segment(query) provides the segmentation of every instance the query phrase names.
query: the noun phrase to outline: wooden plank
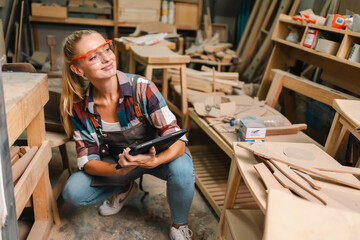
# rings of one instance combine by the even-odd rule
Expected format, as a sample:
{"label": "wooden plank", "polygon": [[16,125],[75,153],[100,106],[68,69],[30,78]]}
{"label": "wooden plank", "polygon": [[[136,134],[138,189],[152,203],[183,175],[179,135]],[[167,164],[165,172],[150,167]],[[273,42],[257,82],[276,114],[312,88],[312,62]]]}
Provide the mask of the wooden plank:
{"label": "wooden plank", "polygon": [[15,199],[16,205],[16,209],[17,217],[19,217],[27,201],[33,192],[38,181],[40,180],[41,176],[40,172],[47,168],[49,162],[51,158],[51,150],[50,145],[46,140],[41,146],[37,153],[32,160],[14,188]]}
{"label": "wooden plank", "polygon": [[52,219],[48,220],[50,221],[45,221],[39,220],[35,221],[29,234],[27,237],[27,240],[37,240],[41,239],[42,240],[46,240],[48,235],[49,235],[51,228],[52,225],[50,224],[52,221]]}
{"label": "wooden plank", "polygon": [[232,44],[230,43],[219,43],[215,45],[205,45],[204,50],[209,53],[213,53],[217,52],[222,51],[224,50],[232,47]]}
{"label": "wooden plank", "polygon": [[254,165],[254,167],[263,181],[266,187],[266,189],[267,193],[270,189],[277,189],[285,192],[290,193],[290,191],[284,188],[274,177],[270,171],[263,162],[258,164]]}
{"label": "wooden plank", "polygon": [[[286,158],[275,153],[269,150],[264,143],[256,143],[249,146],[244,145],[246,144],[241,143],[237,143],[237,145],[250,151],[259,156],[289,165],[293,167],[316,175],[348,186],[360,189],[360,181],[353,176],[349,176],[342,174],[330,172],[319,171],[314,167],[327,167],[327,165],[324,165],[325,161],[320,165],[311,161],[312,166],[303,162],[295,161],[290,158]],[[318,152],[312,152],[318,156],[317,161],[321,161],[331,157],[327,156],[325,152],[321,152],[320,148]],[[311,145],[299,144],[300,149],[306,149],[306,147],[311,147]],[[332,164],[334,168],[337,165]],[[316,147],[311,150],[317,149]]]}
{"label": "wooden plank", "polygon": [[269,194],[267,211],[265,215],[265,225],[263,239],[268,240],[276,239],[279,240],[292,239],[296,240],[305,239],[356,239],[360,233],[360,214],[355,212],[345,211],[338,209],[326,207],[306,201],[294,196],[288,195],[276,190],[271,190]]}
{"label": "wooden plank", "polygon": [[276,22],[279,17],[281,13],[286,13],[289,8],[292,2],[291,0],[281,0],[280,5],[276,13],[274,22],[273,22],[268,34],[265,39],[262,43],[260,48],[256,53],[256,54],[251,56],[251,62],[247,65],[242,65],[242,69],[240,69],[240,73],[243,73],[241,78],[245,79],[252,80],[255,74],[255,73],[259,66],[264,60],[271,45],[271,38],[276,26]]}
{"label": "wooden plank", "polygon": [[292,169],[293,171],[309,183],[311,187],[312,187],[317,190],[321,189],[321,188],[311,177],[311,176],[301,171],[296,169]]}
{"label": "wooden plank", "polygon": [[275,73],[274,77],[272,80],[269,91],[268,92],[265,101],[266,104],[274,108],[277,102],[281,92],[283,85],[284,80],[283,78],[283,74],[279,73]]}
{"label": "wooden plank", "polygon": [[228,229],[231,233],[233,239],[261,239],[262,237],[264,226],[264,214],[259,210],[226,210],[225,215],[227,225]]}
{"label": "wooden plank", "polygon": [[240,40],[236,50],[236,54],[239,58],[241,56],[241,52],[245,43],[248,38],[248,35],[250,31],[253,27],[254,20],[257,15],[259,7],[262,2],[261,0],[256,0],[251,11],[251,13],[246,24],[246,26],[243,32]]}
{"label": "wooden plank", "polygon": [[307,129],[307,125],[305,124],[293,124],[289,126],[273,127],[268,127],[266,130],[266,136],[282,135],[291,134],[295,134],[302,130],[306,130]]}
{"label": "wooden plank", "polygon": [[36,146],[34,146],[22,157],[12,165],[12,171],[13,181],[14,183],[17,179],[18,180],[25,170],[36,153],[38,149],[38,147]]}
{"label": "wooden plank", "polygon": [[317,191],[307,186],[309,186],[309,185],[304,179],[300,177],[292,171],[291,170],[286,164],[275,161],[271,159],[269,160],[285,175],[290,179],[293,181],[302,188],[320,200],[324,205],[328,206],[345,210],[350,210],[350,209],[341,203],[331,198],[327,195],[323,193],[319,190]]}
{"label": "wooden plank", "polygon": [[268,164],[274,172],[275,173],[273,173],[275,177],[282,185],[284,187],[294,192],[298,195],[305,199],[310,201],[313,202],[324,205],[326,204],[325,200],[324,200],[317,195],[312,192],[310,192],[309,188],[306,187],[306,185],[302,185],[300,184],[292,178],[289,177],[289,174],[285,174],[284,171],[284,166],[280,164],[280,168],[279,166],[274,166],[273,162],[269,163],[270,162],[267,162],[267,166]]}
{"label": "wooden plank", "polygon": [[237,70],[241,76],[248,65],[250,61],[257,46],[258,42],[260,38],[260,29],[265,16],[268,9],[268,7],[271,2],[270,0],[263,0],[261,4],[259,9],[257,13],[256,19],[253,24],[252,29],[248,37],[245,45],[243,49],[244,49],[240,55],[241,63],[241,65],[239,65]]}

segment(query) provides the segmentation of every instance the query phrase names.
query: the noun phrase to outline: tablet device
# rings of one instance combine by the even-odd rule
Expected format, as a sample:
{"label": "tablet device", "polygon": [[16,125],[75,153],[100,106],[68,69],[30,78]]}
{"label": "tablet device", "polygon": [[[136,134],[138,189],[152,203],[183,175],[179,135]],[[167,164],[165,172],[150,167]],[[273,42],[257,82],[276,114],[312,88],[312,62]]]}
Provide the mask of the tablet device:
{"label": "tablet device", "polygon": [[131,148],[129,154],[134,155],[148,153],[150,148],[154,146],[156,150],[156,153],[160,153],[168,148],[180,138],[189,130],[186,129],[182,129],[173,133],[163,136],[154,139],[137,145],[137,146]]}

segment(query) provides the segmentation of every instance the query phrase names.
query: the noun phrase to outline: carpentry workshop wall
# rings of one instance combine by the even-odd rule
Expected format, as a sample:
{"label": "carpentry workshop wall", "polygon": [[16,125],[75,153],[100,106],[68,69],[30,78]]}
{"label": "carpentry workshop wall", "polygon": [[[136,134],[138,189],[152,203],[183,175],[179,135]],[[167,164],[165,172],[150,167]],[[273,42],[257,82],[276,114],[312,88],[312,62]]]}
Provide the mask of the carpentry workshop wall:
{"label": "carpentry workshop wall", "polygon": [[[240,9],[240,5],[245,1],[222,0],[220,1],[211,1],[212,3],[211,14],[213,15],[212,22],[218,24],[223,24],[227,26],[227,30],[226,32],[227,36],[222,37],[222,35],[220,35],[220,40],[224,42],[229,42],[233,44],[235,46],[236,24]],[[213,31],[216,32],[216,28],[215,30],[213,26]]]}

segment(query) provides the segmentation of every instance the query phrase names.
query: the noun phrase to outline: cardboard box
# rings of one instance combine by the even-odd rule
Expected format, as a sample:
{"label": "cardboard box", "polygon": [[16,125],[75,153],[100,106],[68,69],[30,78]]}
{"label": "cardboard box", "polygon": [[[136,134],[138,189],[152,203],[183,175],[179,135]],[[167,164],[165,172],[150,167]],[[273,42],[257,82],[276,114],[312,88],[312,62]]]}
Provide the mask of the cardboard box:
{"label": "cardboard box", "polygon": [[316,45],[315,50],[333,55],[337,55],[336,54],[339,48],[340,44],[337,42],[319,38]]}
{"label": "cardboard box", "polygon": [[118,22],[130,22],[134,23],[159,21],[160,17],[161,0],[118,0]]}
{"label": "cardboard box", "polygon": [[266,127],[254,116],[247,116],[241,119],[240,120],[240,125],[238,131],[238,133],[242,141],[246,141],[247,142],[251,141],[252,142],[255,140],[262,140],[264,141],[266,134]]}
{"label": "cardboard box", "polygon": [[37,3],[33,3],[31,4],[32,10],[32,16],[35,17],[40,17],[59,18],[63,18],[61,19],[67,18],[67,7],[55,6],[48,6]]}
{"label": "cardboard box", "polygon": [[236,109],[236,103],[224,97],[219,96],[216,96],[212,97],[205,97],[202,102],[194,102],[193,104],[196,112],[201,116],[213,117],[217,118],[221,117],[230,116],[234,114]]}

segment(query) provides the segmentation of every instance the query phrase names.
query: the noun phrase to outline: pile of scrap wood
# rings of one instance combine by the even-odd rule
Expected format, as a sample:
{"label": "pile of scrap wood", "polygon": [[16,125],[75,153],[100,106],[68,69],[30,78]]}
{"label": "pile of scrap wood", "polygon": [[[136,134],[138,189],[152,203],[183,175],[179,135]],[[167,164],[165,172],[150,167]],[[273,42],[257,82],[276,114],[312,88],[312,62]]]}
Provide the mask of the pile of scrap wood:
{"label": "pile of scrap wood", "polygon": [[[186,74],[187,84],[187,88],[196,90],[204,92],[212,92],[219,91],[230,94],[233,90],[233,88],[242,88],[243,82],[238,81],[240,75],[236,72],[218,72],[213,69],[203,66],[202,69],[204,71],[200,71],[189,68],[187,68]],[[176,69],[169,69],[168,71],[170,78],[171,76],[171,81],[173,85],[180,85],[180,71]]]}
{"label": "pile of scrap wood", "polygon": [[207,63],[237,64],[238,58],[235,51],[231,50],[232,44],[230,43],[219,43],[219,33],[214,34],[211,38],[207,38],[202,40],[201,36],[201,32],[198,33],[197,41],[200,44],[194,44],[189,48],[185,50],[185,54],[189,55],[192,59],[192,62]]}

